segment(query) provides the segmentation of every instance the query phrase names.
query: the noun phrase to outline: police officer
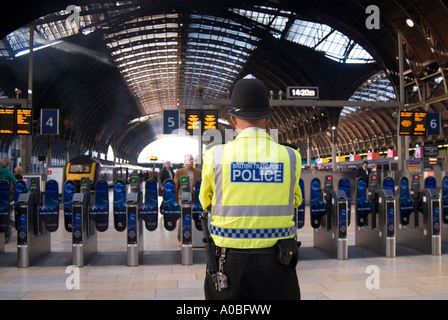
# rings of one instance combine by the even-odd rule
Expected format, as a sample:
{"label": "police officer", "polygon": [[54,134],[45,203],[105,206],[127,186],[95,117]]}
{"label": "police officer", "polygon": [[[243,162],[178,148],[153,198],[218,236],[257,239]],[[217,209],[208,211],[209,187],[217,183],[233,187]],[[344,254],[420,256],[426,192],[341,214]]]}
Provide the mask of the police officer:
{"label": "police officer", "polygon": [[213,276],[208,267],[204,287],[206,299],[300,299],[300,292],[296,270],[298,244],[295,238],[295,225],[293,219],[294,208],[301,204],[302,198],[299,182],[301,170],[301,156],[297,150],[277,144],[265,130],[267,123],[274,110],[270,107],[267,89],[259,79],[244,79],[236,82],[231,99],[231,105],[228,111],[238,134],[235,140],[224,145],[213,146],[204,156],[201,187],[199,197],[201,203],[211,214],[210,234],[217,248],[217,262],[218,272]]}

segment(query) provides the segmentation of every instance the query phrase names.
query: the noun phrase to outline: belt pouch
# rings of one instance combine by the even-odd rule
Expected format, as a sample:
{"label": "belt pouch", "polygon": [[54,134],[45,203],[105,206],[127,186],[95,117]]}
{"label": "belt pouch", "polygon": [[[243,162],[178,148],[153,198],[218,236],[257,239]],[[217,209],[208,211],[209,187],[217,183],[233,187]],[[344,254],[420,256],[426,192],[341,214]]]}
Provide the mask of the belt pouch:
{"label": "belt pouch", "polygon": [[[292,238],[290,239],[283,239],[278,241],[277,243],[278,251],[277,258],[279,263],[285,265],[289,265],[291,262],[292,258],[298,254],[298,247],[299,249],[301,243],[296,241],[296,240]],[[294,263],[297,264],[297,261]]]}

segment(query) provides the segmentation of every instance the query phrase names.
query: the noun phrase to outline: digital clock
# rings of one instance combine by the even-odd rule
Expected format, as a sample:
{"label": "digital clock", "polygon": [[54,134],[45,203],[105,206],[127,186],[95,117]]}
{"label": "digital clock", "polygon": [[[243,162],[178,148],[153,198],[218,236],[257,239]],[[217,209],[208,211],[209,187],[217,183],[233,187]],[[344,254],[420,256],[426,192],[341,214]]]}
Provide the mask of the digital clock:
{"label": "digital clock", "polygon": [[287,87],[287,98],[292,99],[300,98],[309,99],[318,99],[319,97],[319,88],[317,87]]}

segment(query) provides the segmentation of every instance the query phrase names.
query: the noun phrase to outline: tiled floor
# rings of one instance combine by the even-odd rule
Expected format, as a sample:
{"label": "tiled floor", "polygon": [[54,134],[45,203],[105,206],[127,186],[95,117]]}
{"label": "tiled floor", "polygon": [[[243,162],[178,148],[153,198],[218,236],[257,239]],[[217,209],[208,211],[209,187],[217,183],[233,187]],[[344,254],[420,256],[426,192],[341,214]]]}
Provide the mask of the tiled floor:
{"label": "tiled floor", "polygon": [[[158,230],[151,232],[145,231],[145,263],[135,267],[127,267],[125,262],[121,265],[100,263],[79,268],[79,288],[72,288],[76,284],[74,280],[76,274],[66,269],[69,264],[48,266],[49,262],[34,265],[27,268],[18,268],[14,266],[0,267],[0,300],[11,299],[106,299],[158,299],[162,300],[181,299],[204,299],[203,284],[205,269],[203,249],[195,249],[195,263],[190,266],[182,266],[180,262],[180,249],[177,242],[177,232],[167,232],[160,222]],[[306,253],[297,268],[303,300],[390,299],[448,299],[448,254],[444,252],[441,256],[419,255],[396,256],[396,258],[374,257],[339,260],[326,257],[313,248],[313,232],[307,220],[306,226],[298,231],[298,236],[302,243],[301,252]],[[112,220],[108,231],[98,234],[98,247],[99,255],[111,252],[117,262],[117,257],[125,261],[126,252],[125,233],[115,232]],[[53,261],[60,256],[69,262],[71,258],[71,235],[62,228],[52,235],[52,251]],[[6,247],[6,253],[0,256],[12,258],[16,252],[16,234],[15,232]],[[354,226],[349,227],[349,247],[354,245]],[[315,255],[316,259],[308,258]],[[373,272],[367,268],[373,268]]]}

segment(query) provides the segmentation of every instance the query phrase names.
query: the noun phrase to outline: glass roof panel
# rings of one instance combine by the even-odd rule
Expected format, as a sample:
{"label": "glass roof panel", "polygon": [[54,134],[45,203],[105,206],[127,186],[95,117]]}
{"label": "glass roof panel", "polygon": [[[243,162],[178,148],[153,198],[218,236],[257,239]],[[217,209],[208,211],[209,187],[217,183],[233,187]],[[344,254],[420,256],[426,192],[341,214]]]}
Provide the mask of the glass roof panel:
{"label": "glass roof panel", "polygon": [[[380,101],[385,102],[392,101],[396,101],[397,98],[394,90],[390,82],[385,73],[381,71],[371,77],[360,86],[352,95],[349,99],[351,101]],[[359,111],[360,107],[344,107],[341,113],[341,117],[346,116]]]}

